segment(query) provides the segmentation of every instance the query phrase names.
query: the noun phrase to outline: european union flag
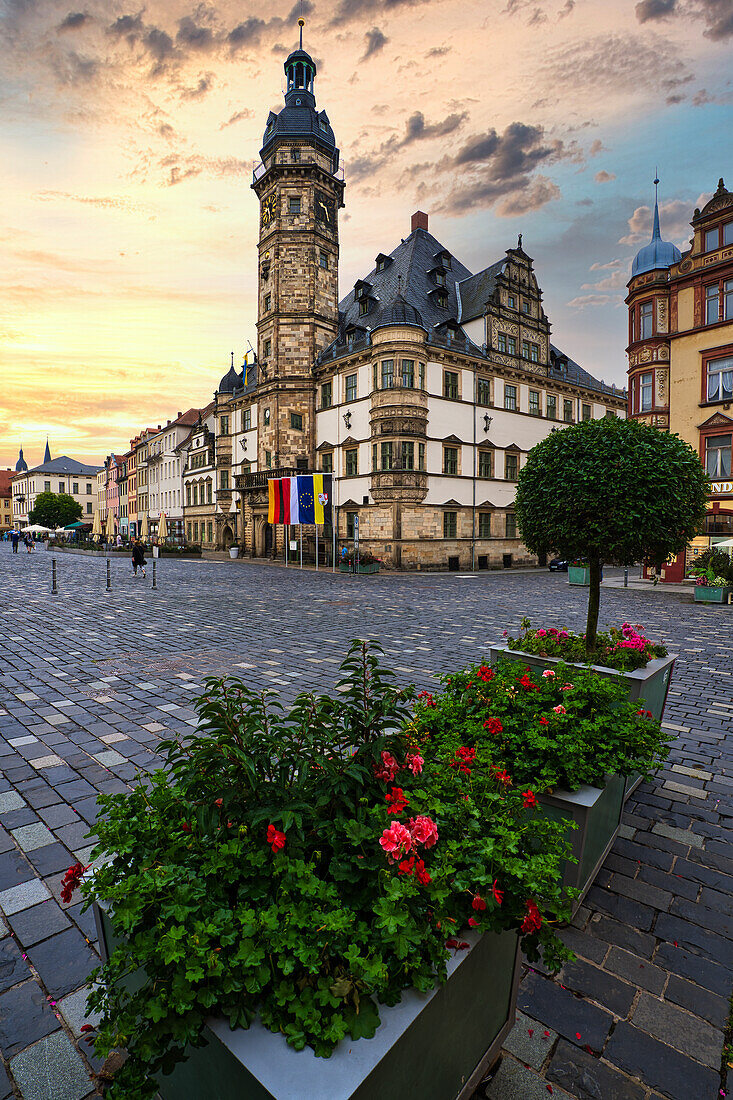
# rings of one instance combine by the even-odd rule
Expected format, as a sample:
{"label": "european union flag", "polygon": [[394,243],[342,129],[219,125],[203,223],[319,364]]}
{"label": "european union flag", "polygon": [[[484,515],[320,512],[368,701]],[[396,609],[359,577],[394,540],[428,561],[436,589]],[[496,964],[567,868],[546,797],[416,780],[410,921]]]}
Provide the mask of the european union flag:
{"label": "european union flag", "polygon": [[297,477],[298,489],[299,522],[303,524],[315,524],[315,505],[313,487],[313,475],[302,475]]}

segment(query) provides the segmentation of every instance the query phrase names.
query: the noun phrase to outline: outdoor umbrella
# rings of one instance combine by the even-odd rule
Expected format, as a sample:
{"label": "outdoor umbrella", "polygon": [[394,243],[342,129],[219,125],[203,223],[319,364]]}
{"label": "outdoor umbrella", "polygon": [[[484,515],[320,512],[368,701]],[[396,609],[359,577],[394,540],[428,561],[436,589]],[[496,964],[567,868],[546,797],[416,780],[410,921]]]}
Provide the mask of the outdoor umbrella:
{"label": "outdoor umbrella", "polygon": [[712,549],[716,550],[723,548],[733,548],[733,538],[713,544]]}
{"label": "outdoor umbrella", "polygon": [[157,534],[158,541],[163,541],[167,538],[168,532],[166,517],[165,513],[161,511],[160,515]]}
{"label": "outdoor umbrella", "polygon": [[139,531],[139,537],[143,542],[147,542],[149,538],[148,523],[148,518],[147,513],[144,513],[140,526]]}
{"label": "outdoor umbrella", "polygon": [[92,539],[96,540],[101,536],[102,532],[100,513],[96,510],[94,517],[91,533]]}
{"label": "outdoor umbrella", "polygon": [[108,538],[112,539],[114,536],[114,518],[113,513],[109,510],[107,517],[106,525],[105,530],[105,534]]}
{"label": "outdoor umbrella", "polygon": [[21,533],[41,534],[48,533],[48,534],[53,533],[53,529],[47,527],[39,524],[36,524],[27,526],[21,530]]}

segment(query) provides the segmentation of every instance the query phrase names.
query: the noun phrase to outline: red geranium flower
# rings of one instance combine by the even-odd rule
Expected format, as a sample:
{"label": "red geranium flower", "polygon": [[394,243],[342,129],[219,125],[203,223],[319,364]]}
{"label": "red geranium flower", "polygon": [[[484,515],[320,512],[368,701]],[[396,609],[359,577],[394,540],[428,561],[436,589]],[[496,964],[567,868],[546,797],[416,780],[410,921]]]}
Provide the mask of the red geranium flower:
{"label": "red geranium flower", "polygon": [[429,707],[435,707],[436,705],[432,694],[426,691],[421,691],[417,696],[418,699],[425,699],[425,705]]}
{"label": "red geranium flower", "polygon": [[488,683],[493,679],[495,674],[493,670],[487,666],[483,665],[479,667],[477,675],[483,681]]}
{"label": "red geranium flower", "polygon": [[504,891],[498,888],[497,884],[497,880],[495,878],[492,888],[492,892],[497,905],[501,905],[504,899]]}
{"label": "red geranium flower", "polygon": [[526,903],[527,913],[521,926],[521,931],[526,934],[533,934],[539,931],[542,925],[542,916],[539,909],[533,899],[529,898]]}
{"label": "red geranium flower", "polygon": [[393,861],[408,853],[412,849],[413,839],[409,830],[400,822],[393,820],[389,828],[384,830],[379,842],[388,858]]}
{"label": "red geranium flower", "polygon": [[491,771],[497,781],[506,787],[510,786],[512,783],[512,778],[507,772],[496,767],[492,767]]}
{"label": "red geranium flower", "polygon": [[381,756],[381,764],[379,767],[375,764],[373,765],[374,773],[376,778],[388,782],[392,782],[400,769],[397,761],[393,755],[386,751],[382,751]]}
{"label": "red geranium flower", "polygon": [[267,843],[271,845],[273,853],[276,853],[285,846],[286,840],[286,835],[282,832],[278,831],[273,824],[269,824],[267,832]]}
{"label": "red geranium flower", "polygon": [[486,909],[486,902],[480,895],[476,894],[472,900],[472,908],[478,911]]}
{"label": "red geranium flower", "polygon": [[535,807],[537,803],[536,802],[536,798],[534,794],[531,790],[528,790],[523,793],[523,806],[527,808]]}
{"label": "red geranium flower", "polygon": [[60,895],[62,903],[67,904],[71,901],[73,892],[78,887],[84,873],[88,868],[78,862],[68,869],[61,883],[61,891]]}
{"label": "red geranium flower", "polygon": [[526,673],[517,681],[517,685],[523,688],[528,691],[534,691],[538,690],[537,685],[536,686]]}
{"label": "red geranium flower", "polygon": [[408,823],[411,836],[414,842],[421,844],[426,848],[431,848],[438,842],[438,830],[436,824],[428,816],[420,815]]}
{"label": "red geranium flower", "polygon": [[402,789],[398,787],[394,787],[385,796],[389,811],[397,815],[401,814],[407,806],[409,802]]}
{"label": "red geranium flower", "polygon": [[545,725],[549,724],[548,719],[543,716],[539,718],[539,723]]}
{"label": "red geranium flower", "polygon": [[483,727],[489,731],[489,733],[496,735],[503,731],[503,726],[500,720],[494,717],[490,717],[483,722]]}

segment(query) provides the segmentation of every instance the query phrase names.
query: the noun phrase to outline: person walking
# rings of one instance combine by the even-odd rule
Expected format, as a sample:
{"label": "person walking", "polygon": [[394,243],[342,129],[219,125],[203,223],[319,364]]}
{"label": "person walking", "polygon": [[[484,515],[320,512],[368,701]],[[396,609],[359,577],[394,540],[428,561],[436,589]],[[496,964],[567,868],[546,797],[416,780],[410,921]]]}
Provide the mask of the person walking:
{"label": "person walking", "polygon": [[133,575],[137,575],[138,568],[141,569],[143,577],[146,577],[145,569],[146,563],[144,555],[144,547],[140,540],[136,539],[133,543],[132,556],[132,561]]}
{"label": "person walking", "polygon": [[17,530],[13,530],[10,535],[11,540],[12,544],[12,552],[17,555],[18,552],[18,545],[20,538],[20,534]]}
{"label": "person walking", "polygon": [[29,531],[26,535],[25,539],[25,543],[27,550],[28,555],[32,552],[34,543],[33,542],[33,538]]}

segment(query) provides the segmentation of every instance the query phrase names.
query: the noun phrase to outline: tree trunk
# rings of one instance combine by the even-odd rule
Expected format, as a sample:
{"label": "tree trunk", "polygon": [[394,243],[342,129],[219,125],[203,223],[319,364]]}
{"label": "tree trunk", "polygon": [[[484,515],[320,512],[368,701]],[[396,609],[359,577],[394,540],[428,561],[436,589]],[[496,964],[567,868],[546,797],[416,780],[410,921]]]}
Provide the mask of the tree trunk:
{"label": "tree trunk", "polygon": [[586,657],[595,653],[600,600],[600,588],[602,564],[598,555],[590,555],[589,560],[589,593],[586,632]]}

